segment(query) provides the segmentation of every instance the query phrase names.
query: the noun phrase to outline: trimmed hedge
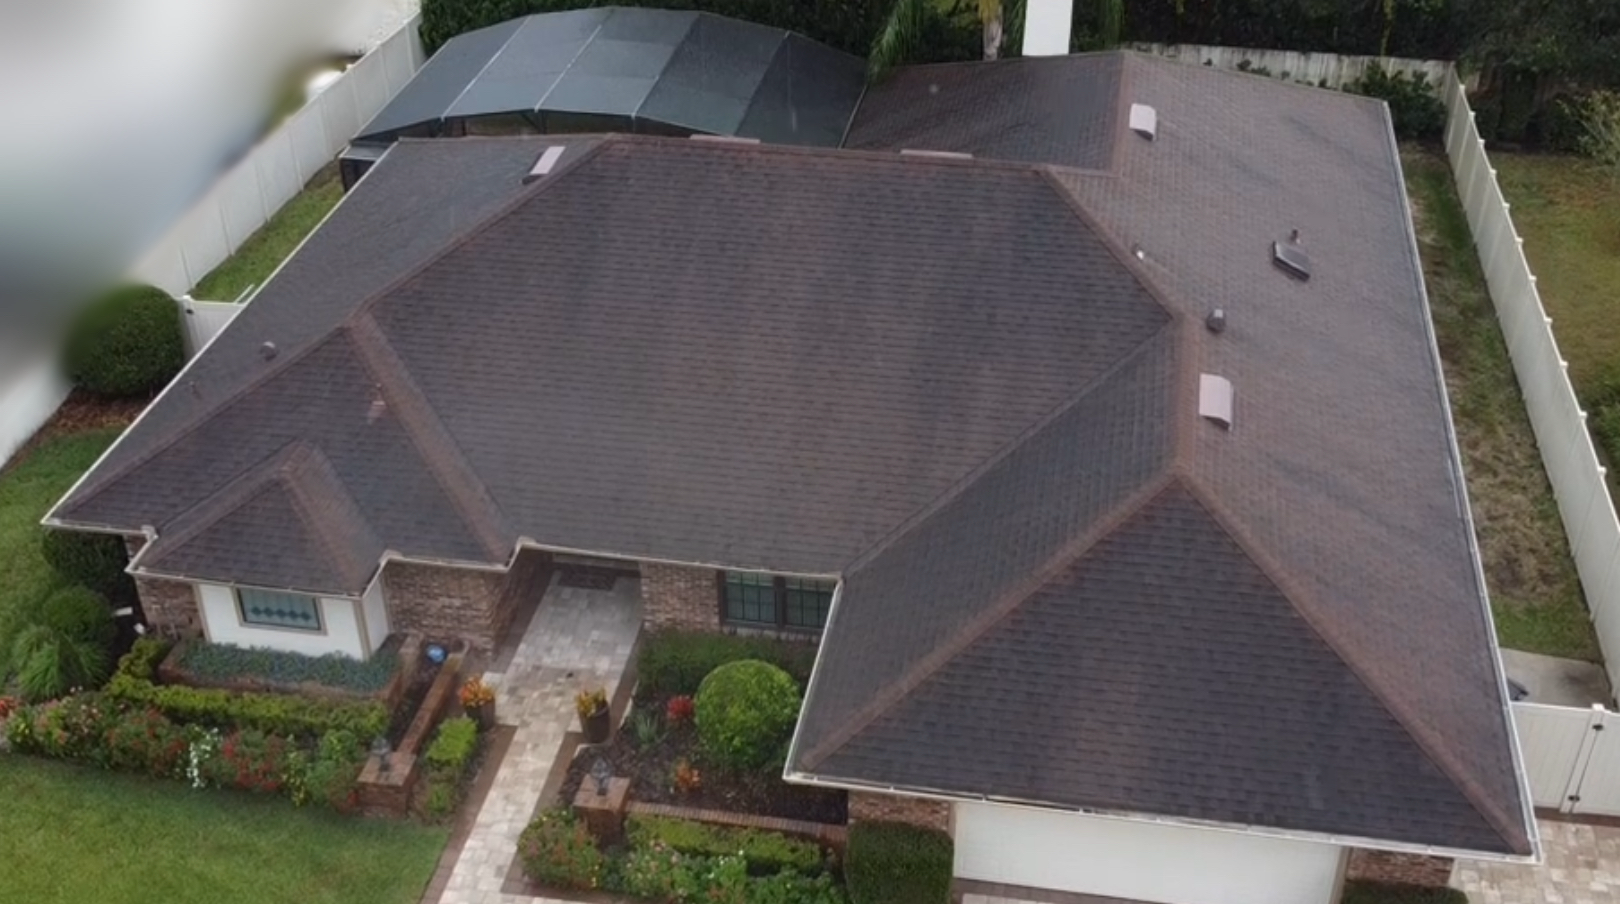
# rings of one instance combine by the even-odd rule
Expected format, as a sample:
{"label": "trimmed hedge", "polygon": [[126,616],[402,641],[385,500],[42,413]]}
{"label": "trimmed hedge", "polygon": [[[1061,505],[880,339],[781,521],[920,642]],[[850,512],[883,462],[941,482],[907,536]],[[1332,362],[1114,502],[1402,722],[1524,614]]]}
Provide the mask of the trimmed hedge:
{"label": "trimmed hedge", "polygon": [[179,309],[174,299],[162,290],[145,284],[116,288],[86,309],[74,324],[67,338],[63,355],[68,375],[77,385],[93,393],[111,397],[149,396],[161,389],[184,367],[185,355]]}
{"label": "trimmed hedge", "polygon": [[954,852],[952,840],[945,833],[900,823],[856,822],[849,831],[845,873],[850,898],[853,904],[946,904],[950,899]]}
{"label": "trimmed hedge", "polygon": [[695,698],[695,726],[704,751],[723,767],[744,771],[767,768],[782,763],[799,712],[800,698],[798,687],[793,678],[780,668],[759,660],[746,660],[719,666],[704,679]]}
{"label": "trimmed hedge", "polygon": [[363,740],[385,733],[390,715],[382,702],[335,702],[287,694],[237,692],[153,683],[152,676],[168,650],[166,643],[143,637],[120,662],[118,670],[106,687],[107,696],[125,703],[155,708],[177,722],[210,726],[226,730],[238,729],[309,738],[341,730]]}
{"label": "trimmed hedge", "polygon": [[122,538],[111,535],[47,529],[42,531],[40,546],[41,556],[64,580],[87,587],[109,598],[130,598],[133,594],[133,581],[124,570],[129,560]]}
{"label": "trimmed hedge", "polygon": [[386,688],[398,668],[398,656],[382,654],[363,661],[335,653],[318,656],[197,641],[183,643],[174,663],[184,671],[200,678],[218,680],[253,678],[290,685],[307,682],[366,693],[378,692]]}
{"label": "trimmed hedge", "polygon": [[644,815],[630,815],[627,820],[627,834],[633,846],[643,848],[662,846],[683,854],[702,856],[740,855],[747,863],[750,873],[761,876],[787,871],[809,875],[819,874],[824,866],[824,857],[819,844],[772,832],[712,825],[681,819]]}
{"label": "trimmed hedge", "polygon": [[1419,886],[1353,880],[1346,882],[1340,904],[1469,904],[1465,893],[1456,889]]}
{"label": "trimmed hedge", "polygon": [[816,653],[816,645],[751,636],[740,636],[693,632],[663,631],[645,637],[637,659],[637,698],[642,701],[656,701],[662,704],[671,696],[695,695],[705,678],[717,668],[728,663],[746,660],[758,660],[772,664],[786,672],[802,688],[808,681]]}

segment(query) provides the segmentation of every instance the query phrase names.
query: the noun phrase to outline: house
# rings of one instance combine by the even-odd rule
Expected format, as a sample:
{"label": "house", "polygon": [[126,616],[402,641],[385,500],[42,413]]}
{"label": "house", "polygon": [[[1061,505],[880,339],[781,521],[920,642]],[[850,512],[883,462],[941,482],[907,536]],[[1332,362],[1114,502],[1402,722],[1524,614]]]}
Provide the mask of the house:
{"label": "house", "polygon": [[398,141],[250,304],[45,519],[51,526],[127,536],[148,622],[162,631],[246,644],[367,656],[389,632],[411,630],[494,648],[548,559],[607,561],[638,572],[650,626],[820,636],[818,657],[786,768],[789,780],[851,789],[851,816],[935,824],[955,835],[958,877],[970,886],[1045,901],[1052,891],[1176,904],[1333,902],[1347,874],[1445,875],[1451,858],[1534,859],[1536,847],[1390,119],[1381,102],[1124,53],[908,68],[866,92],[839,149],[646,136],[559,135]]}

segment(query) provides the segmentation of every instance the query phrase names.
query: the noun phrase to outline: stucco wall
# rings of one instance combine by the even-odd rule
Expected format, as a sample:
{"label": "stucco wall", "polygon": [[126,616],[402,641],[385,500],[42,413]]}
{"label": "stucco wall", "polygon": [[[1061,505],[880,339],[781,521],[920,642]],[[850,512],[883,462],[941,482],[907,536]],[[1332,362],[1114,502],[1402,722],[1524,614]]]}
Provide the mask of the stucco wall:
{"label": "stucco wall", "polygon": [[320,598],[322,630],[318,632],[248,625],[242,623],[234,591],[228,586],[201,583],[197,587],[208,640],[247,647],[260,647],[315,656],[338,652],[355,658],[365,658],[369,653],[363,634],[355,600]]}

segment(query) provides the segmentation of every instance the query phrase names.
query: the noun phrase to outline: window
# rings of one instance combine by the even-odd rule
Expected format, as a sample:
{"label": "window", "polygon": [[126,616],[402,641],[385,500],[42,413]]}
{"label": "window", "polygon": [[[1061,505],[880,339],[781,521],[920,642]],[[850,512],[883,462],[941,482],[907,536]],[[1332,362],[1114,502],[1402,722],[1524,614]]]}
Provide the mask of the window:
{"label": "window", "polygon": [[238,607],[243,624],[295,629],[316,632],[323,630],[320,617],[319,603],[315,597],[298,594],[242,588],[237,590]]}
{"label": "window", "polygon": [[724,573],[722,588],[722,620],[729,624],[795,630],[819,631],[825,626],[835,585],[834,581],[784,577],[761,573],[728,571]]}

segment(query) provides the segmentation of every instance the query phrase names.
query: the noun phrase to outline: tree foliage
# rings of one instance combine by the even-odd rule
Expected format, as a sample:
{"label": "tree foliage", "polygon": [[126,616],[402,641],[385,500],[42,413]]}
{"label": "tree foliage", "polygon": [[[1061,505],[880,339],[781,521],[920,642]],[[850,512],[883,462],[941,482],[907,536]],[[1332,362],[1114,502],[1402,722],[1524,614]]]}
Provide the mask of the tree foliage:
{"label": "tree foliage", "polygon": [[1620,91],[1601,90],[1592,92],[1580,104],[1581,116],[1584,132],[1581,138],[1580,147],[1583,152],[1608,169],[1615,180],[1620,183]]}

